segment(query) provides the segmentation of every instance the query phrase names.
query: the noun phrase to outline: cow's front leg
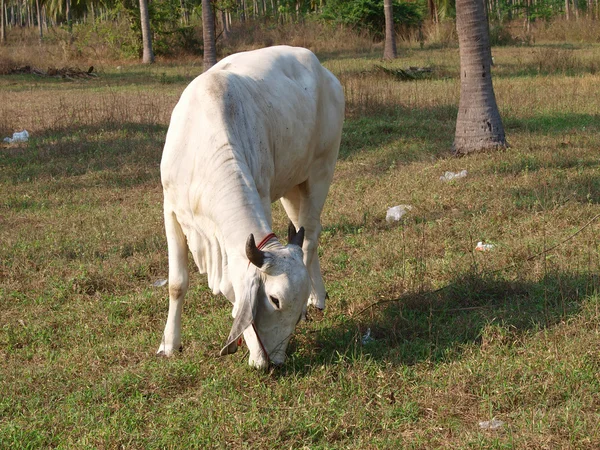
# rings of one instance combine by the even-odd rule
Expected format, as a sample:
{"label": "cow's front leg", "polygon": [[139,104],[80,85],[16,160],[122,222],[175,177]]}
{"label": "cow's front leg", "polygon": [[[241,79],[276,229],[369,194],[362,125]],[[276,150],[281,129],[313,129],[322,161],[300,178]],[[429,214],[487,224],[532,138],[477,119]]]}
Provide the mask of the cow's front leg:
{"label": "cow's front leg", "polygon": [[183,301],[188,288],[188,263],[187,242],[184,234],[173,213],[165,211],[165,227],[166,231],[168,248],[169,268],[168,286],[169,292],[169,305],[168,316],[163,335],[162,341],[157,353],[158,355],[170,356],[175,352],[181,350],[181,320]]}
{"label": "cow's front leg", "polygon": [[297,229],[302,225],[305,229],[305,235],[303,247],[305,265],[309,272],[312,283],[308,304],[320,309],[325,309],[326,292],[321,272],[318,254],[318,241],[321,230],[320,215],[323,207],[329,184],[325,183],[309,186],[307,182],[290,190],[281,200],[288,216]]}

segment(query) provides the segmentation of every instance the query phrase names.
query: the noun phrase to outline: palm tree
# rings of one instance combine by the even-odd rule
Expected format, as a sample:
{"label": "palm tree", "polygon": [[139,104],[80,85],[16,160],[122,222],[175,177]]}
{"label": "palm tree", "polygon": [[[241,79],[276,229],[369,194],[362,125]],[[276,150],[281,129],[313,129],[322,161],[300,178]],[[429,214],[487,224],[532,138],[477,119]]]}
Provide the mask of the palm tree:
{"label": "palm tree", "polygon": [[141,24],[143,47],[143,55],[142,62],[145,64],[150,64],[154,62],[154,56],[152,48],[152,41],[150,25],[149,13],[147,0],[139,0],[140,4],[140,10]]}
{"label": "palm tree", "polygon": [[203,61],[203,70],[206,71],[211,67],[216,64],[216,48],[215,27],[215,23],[210,0],[202,0],[202,13],[203,35],[204,54]]}
{"label": "palm tree", "polygon": [[43,36],[42,17],[40,4],[40,0],[36,0],[36,5],[37,19],[38,25],[39,41],[41,45],[43,38]]}
{"label": "palm tree", "polygon": [[387,60],[395,59],[397,56],[395,33],[393,15],[393,11],[392,0],[384,0],[385,31],[385,42],[384,53],[383,58]]}
{"label": "palm tree", "polygon": [[66,14],[67,26],[71,42],[73,39],[73,34],[72,19],[72,7],[71,0],[66,0]]}
{"label": "palm tree", "polygon": [[5,0],[1,0],[0,3],[0,44],[4,44],[6,41],[6,31],[5,22],[4,17],[5,19]]}
{"label": "palm tree", "polygon": [[438,17],[437,6],[434,0],[428,0],[428,8],[431,21],[436,24],[438,23]]}
{"label": "palm tree", "polygon": [[460,72],[461,82],[459,108],[456,125],[454,149],[457,154],[464,154],[489,149],[493,149],[506,146],[505,133],[496,102],[491,76],[491,54],[487,21],[483,0],[456,0],[456,27],[459,40],[460,66]]}
{"label": "palm tree", "polygon": [[229,31],[229,25],[227,19],[227,13],[225,9],[221,7],[220,12],[220,16],[223,29],[222,30],[222,38],[225,43],[229,40],[230,29]]}
{"label": "palm tree", "polygon": [[427,0],[428,9],[430,18],[432,22],[437,25],[447,17],[452,9],[453,2],[450,0]]}

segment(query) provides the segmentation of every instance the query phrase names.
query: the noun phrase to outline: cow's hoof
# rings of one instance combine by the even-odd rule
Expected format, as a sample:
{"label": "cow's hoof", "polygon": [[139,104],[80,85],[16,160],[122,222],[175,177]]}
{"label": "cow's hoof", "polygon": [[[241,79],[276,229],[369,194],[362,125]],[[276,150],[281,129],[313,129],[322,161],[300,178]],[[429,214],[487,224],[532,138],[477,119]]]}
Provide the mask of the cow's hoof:
{"label": "cow's hoof", "polygon": [[[176,353],[171,348],[170,352],[165,346],[161,345],[156,354],[159,357],[169,357]],[[180,353],[183,351],[183,347],[181,344],[178,348],[178,352]]]}
{"label": "cow's hoof", "polygon": [[317,317],[322,317],[324,313],[324,308],[321,308],[317,306],[313,306],[311,309],[311,311],[314,315],[315,313]]}
{"label": "cow's hoof", "polygon": [[319,310],[323,310],[325,307],[325,297],[321,300],[317,299],[319,298],[310,297],[308,303],[308,305],[313,307]]}

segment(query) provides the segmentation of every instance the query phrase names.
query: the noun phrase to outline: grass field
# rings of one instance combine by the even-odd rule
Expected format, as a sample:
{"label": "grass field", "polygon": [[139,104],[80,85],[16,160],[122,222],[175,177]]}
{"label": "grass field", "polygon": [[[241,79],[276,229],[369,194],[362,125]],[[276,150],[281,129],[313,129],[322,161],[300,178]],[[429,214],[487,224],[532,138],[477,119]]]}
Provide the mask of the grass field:
{"label": "grass field", "polygon": [[[388,67],[432,66],[431,78],[403,83],[377,69],[379,54],[321,54],[324,64],[342,80],[347,98],[347,116],[339,162],[324,214],[320,254],[330,300],[324,313],[312,311],[291,342],[285,366],[265,374],[248,369],[244,351],[226,359],[216,357],[231,325],[230,306],[224,298],[211,296],[203,275],[193,274],[183,318],[184,352],[170,359],[156,357],[167,312],[167,288],[152,285],[167,275],[166,243],[163,230],[159,163],[170,113],[185,85],[200,72],[197,66],[166,64],[149,67],[103,65],[97,79],[72,82],[21,75],[0,76],[0,138],[25,128],[32,134],[29,143],[0,146],[0,448],[348,448],[459,448],[600,449],[600,281],[600,95],[600,45],[494,48],[494,86],[511,147],[505,151],[457,159],[451,153],[459,91],[457,49],[408,49]],[[386,223],[386,208],[400,204],[413,205],[404,222]],[[276,233],[284,237],[287,223],[281,206],[274,207]],[[468,177],[445,183],[439,179],[444,172],[467,169]],[[504,423],[498,430],[484,429],[479,423],[496,418]],[[478,240],[494,245],[489,252],[474,251]]]}

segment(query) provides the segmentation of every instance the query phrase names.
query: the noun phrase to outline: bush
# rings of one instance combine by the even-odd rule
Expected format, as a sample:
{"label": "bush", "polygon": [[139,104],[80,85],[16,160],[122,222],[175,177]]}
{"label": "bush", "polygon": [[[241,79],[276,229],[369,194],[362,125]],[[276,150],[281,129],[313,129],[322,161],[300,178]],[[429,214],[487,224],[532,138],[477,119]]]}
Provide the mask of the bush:
{"label": "bush", "polygon": [[[324,21],[339,23],[349,26],[357,30],[366,30],[376,39],[383,39],[385,32],[385,21],[383,4],[383,0],[330,0],[325,5],[322,12],[321,17]],[[394,22],[399,27],[407,28],[419,26],[423,19],[424,13],[422,5],[415,3],[409,3],[398,0],[394,0],[393,7]]]}
{"label": "bush", "polygon": [[[181,15],[181,10],[178,3],[165,1],[154,1],[149,3],[149,10],[152,27],[154,33],[153,44],[153,50],[156,55],[173,55],[173,49],[181,49],[184,53],[201,54],[203,47],[202,41],[198,37],[194,25],[180,25]],[[141,29],[138,21],[136,25],[141,37]]]}
{"label": "bush", "polygon": [[511,35],[509,28],[501,24],[494,24],[490,26],[490,44],[493,46],[501,46],[514,45],[519,41]]}
{"label": "bush", "polygon": [[[73,25],[73,45],[79,54],[93,53],[96,57],[105,57],[121,59],[138,58],[141,51],[141,39],[131,25],[131,20],[119,18],[119,10],[110,11],[113,20],[97,20],[91,24],[85,24],[79,23]],[[63,39],[69,39],[65,35]]]}

